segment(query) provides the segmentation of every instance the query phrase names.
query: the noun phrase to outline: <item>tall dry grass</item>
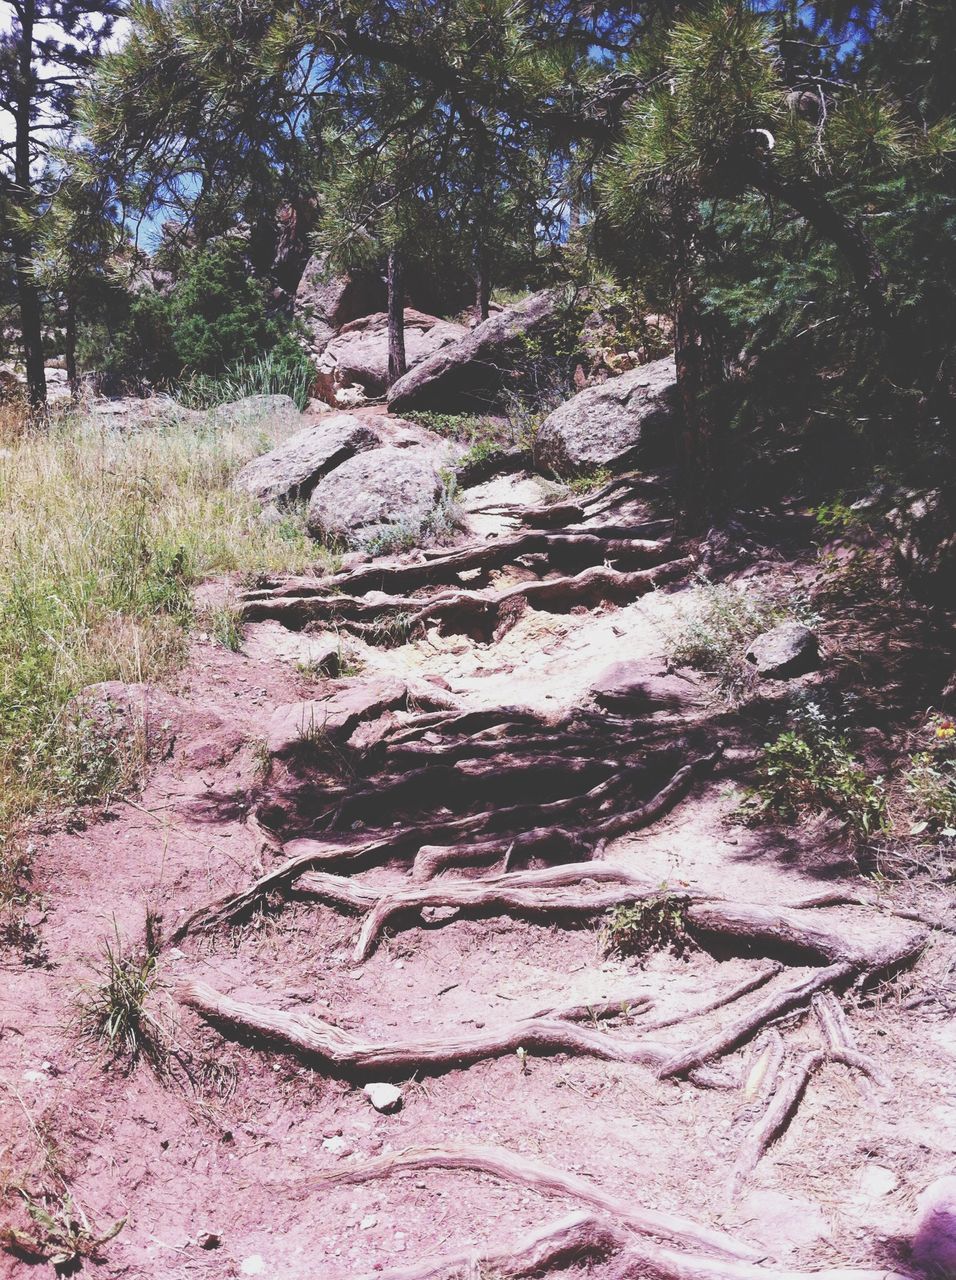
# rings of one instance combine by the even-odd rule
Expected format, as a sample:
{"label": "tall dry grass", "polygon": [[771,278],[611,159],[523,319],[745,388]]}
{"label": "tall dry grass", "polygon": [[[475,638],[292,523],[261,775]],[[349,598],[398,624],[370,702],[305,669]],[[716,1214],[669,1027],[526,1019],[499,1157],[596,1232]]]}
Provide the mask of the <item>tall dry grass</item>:
{"label": "tall dry grass", "polygon": [[77,722],[70,700],[85,685],[104,680],[158,680],[182,660],[193,616],[192,587],[206,576],[220,572],[307,568],[325,556],[305,534],[303,522],[294,512],[273,525],[262,522],[255,504],[228,487],[238,467],[293,429],[259,421],[223,421],[213,414],[134,423],[105,423],[92,415],[70,413],[34,425],[14,406],[0,407],[0,842],[28,813],[48,803],[85,800],[108,786],[119,763],[94,726]]}

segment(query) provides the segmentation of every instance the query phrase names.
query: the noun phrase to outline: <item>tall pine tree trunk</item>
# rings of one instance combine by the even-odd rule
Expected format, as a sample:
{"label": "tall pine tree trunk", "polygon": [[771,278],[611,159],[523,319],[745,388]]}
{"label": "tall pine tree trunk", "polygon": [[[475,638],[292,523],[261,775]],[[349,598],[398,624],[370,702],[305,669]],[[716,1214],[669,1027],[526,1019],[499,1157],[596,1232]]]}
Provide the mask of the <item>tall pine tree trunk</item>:
{"label": "tall pine tree trunk", "polygon": [[76,358],[77,336],[76,313],[76,303],[72,288],[66,293],[65,320],[65,358],[67,378],[71,395],[74,400],[78,399],[80,389]]}
{"label": "tall pine tree trunk", "polygon": [[388,347],[388,385],[390,386],[407,371],[404,333],[404,265],[400,251],[392,248],[388,257],[387,285]]}
{"label": "tall pine tree trunk", "polygon": [[725,495],[723,468],[725,445],[714,394],[722,378],[722,363],[717,339],[702,307],[697,280],[696,264],[698,255],[696,211],[686,208],[675,208],[673,222],[675,242],[675,286],[674,333],[677,388],[681,421],[679,443],[681,503],[687,525],[692,528],[701,526],[719,510]]}
{"label": "tall pine tree trunk", "polygon": [[479,323],[488,319],[490,307],[491,276],[488,251],[484,243],[479,239],[476,243],[474,251],[474,273],[475,289],[474,318]]}
{"label": "tall pine tree trunk", "polygon": [[[43,355],[41,302],[33,273],[33,242],[29,231],[19,229],[12,238],[24,360],[31,405],[39,409],[46,403],[46,384]],[[32,57],[36,7],[35,0],[25,0],[19,11],[20,23],[15,102],[15,131],[14,180],[18,198],[25,212],[29,213],[32,193],[31,160],[31,113],[33,93],[33,74]]]}

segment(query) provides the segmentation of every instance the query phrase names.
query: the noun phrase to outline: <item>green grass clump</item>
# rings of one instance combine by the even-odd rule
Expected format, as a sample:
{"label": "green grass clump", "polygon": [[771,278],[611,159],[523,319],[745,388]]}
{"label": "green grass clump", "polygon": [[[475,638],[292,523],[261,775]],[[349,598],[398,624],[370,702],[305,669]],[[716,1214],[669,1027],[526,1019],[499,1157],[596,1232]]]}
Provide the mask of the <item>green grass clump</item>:
{"label": "green grass clump", "polygon": [[81,1026],[86,1034],[97,1041],[112,1058],[123,1060],[132,1067],[143,1056],[160,1068],[164,1065],[168,1052],[167,1036],[164,1028],[145,1006],[157,983],[157,950],[151,920],[147,916],[147,939],[143,950],[133,951],[124,946],[117,929],[114,942],[106,941],[104,959],[98,981],[81,992],[80,1007]]}
{"label": "green grass clump", "polygon": [[744,806],[745,812],[753,819],[772,817],[792,821],[807,813],[830,811],[844,821],[851,834],[863,840],[886,829],[888,822],[886,789],[882,777],[871,777],[853,752],[849,739],[838,730],[832,718],[811,700],[793,711],[793,727],[785,730],[772,742],[765,744],[755,787]]}
{"label": "green grass clump", "polygon": [[753,680],[753,669],[746,659],[746,648],[759,634],[785,621],[799,621],[812,627],[819,620],[802,598],[751,582],[716,584],[700,576],[680,610],[676,622],[668,628],[665,638],[669,660],[674,666],[688,666],[709,674],[715,679],[722,694],[731,701],[738,699]]}
{"label": "green grass clump", "polygon": [[[257,503],[229,487],[239,467],[278,441],[259,422],[231,423],[209,419],[157,421],[147,425],[108,423],[72,414],[38,425],[5,419],[0,425],[0,836],[46,803],[93,799],[98,788],[115,782],[117,759],[98,780],[92,766],[104,747],[95,725],[77,718],[70,704],[80,689],[103,680],[144,681],[161,679],[180,664],[193,618],[192,589],[203,577],[222,572],[308,569],[325,556],[295,520],[270,526],[261,520]],[[116,742],[106,757],[129,746]]]}
{"label": "green grass clump", "polygon": [[205,409],[259,395],[288,395],[300,410],[304,410],[311,398],[316,375],[314,366],[306,356],[292,357],[286,352],[272,352],[251,359],[241,360],[220,375],[193,374],[177,383],[172,390],[176,400],[188,408]]}
{"label": "green grass clump", "polygon": [[658,895],[639,902],[615,907],[608,913],[600,935],[603,949],[606,955],[616,955],[623,958],[643,955],[656,950],[669,950],[678,955],[683,954],[692,944],[686,922],[687,900],[665,890]]}

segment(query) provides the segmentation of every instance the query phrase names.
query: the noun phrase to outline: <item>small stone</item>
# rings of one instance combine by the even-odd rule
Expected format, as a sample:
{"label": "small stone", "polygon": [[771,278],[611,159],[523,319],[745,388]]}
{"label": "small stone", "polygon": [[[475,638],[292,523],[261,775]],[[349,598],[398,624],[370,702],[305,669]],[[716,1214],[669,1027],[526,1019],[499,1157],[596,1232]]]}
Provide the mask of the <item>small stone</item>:
{"label": "small stone", "polygon": [[393,1085],[386,1083],[370,1083],[364,1086],[363,1092],[375,1110],[381,1113],[388,1113],[398,1110],[402,1104],[402,1094],[400,1089]]}
{"label": "small stone", "polygon": [[336,1135],[323,1139],[322,1144],[323,1149],[336,1158],[340,1158],[348,1154],[350,1150],[349,1144],[342,1136]]}
{"label": "small stone", "polygon": [[885,1167],[874,1164],[870,1164],[863,1169],[860,1179],[860,1189],[863,1196],[869,1199],[886,1196],[896,1190],[899,1185],[899,1180],[893,1171]]}
{"label": "small stone", "polygon": [[377,1217],[371,1214],[366,1216],[361,1220],[360,1227],[361,1230],[369,1230],[373,1228],[377,1225]]}
{"label": "small stone", "polygon": [[212,1232],[201,1232],[197,1238],[197,1242],[203,1250],[214,1250],[219,1248],[222,1243],[222,1238],[218,1233]]}
{"label": "small stone", "polygon": [[785,622],[756,637],[746,652],[747,660],[753,664],[760,676],[771,679],[789,679],[815,669],[819,664],[819,648],[817,638],[809,628],[797,622]]}
{"label": "small stone", "polygon": [[267,1265],[265,1260],[262,1255],[254,1254],[243,1260],[240,1265],[240,1272],[244,1275],[264,1275],[267,1269]]}
{"label": "small stone", "polygon": [[913,1259],[928,1272],[942,1276],[956,1275],[956,1174],[939,1179],[928,1186],[918,1198],[918,1211],[912,1249]]}
{"label": "small stone", "polygon": [[459,914],[459,909],[451,906],[426,906],[421,908],[420,914],[423,923],[432,924],[447,922],[455,919]]}

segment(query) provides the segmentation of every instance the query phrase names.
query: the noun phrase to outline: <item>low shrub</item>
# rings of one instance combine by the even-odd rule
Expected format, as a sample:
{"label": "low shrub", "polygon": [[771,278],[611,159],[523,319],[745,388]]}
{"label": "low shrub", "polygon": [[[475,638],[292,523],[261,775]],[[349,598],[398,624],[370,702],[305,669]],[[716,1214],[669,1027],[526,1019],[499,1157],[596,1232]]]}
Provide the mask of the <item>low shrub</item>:
{"label": "low shrub", "polygon": [[600,937],[605,954],[623,957],[642,956],[653,950],[668,950],[680,956],[693,944],[687,929],[686,915],[687,900],[664,890],[657,896],[638,902],[613,908],[607,915]]}
{"label": "low shrub", "polygon": [[716,680],[722,694],[732,702],[754,681],[753,667],[746,660],[746,649],[756,636],[782,622],[796,620],[810,626],[817,625],[818,617],[802,597],[752,581],[718,584],[699,576],[686,604],[681,607],[676,622],[667,628],[665,638],[669,661],[676,666],[689,666],[711,675]]}
{"label": "low shrub", "polygon": [[755,787],[745,802],[744,811],[753,820],[771,817],[792,821],[809,812],[830,811],[842,819],[856,838],[868,838],[884,830],[888,824],[886,790],[883,777],[871,777],[853,751],[849,739],[817,703],[808,701],[794,709],[792,716],[793,727],[785,730],[772,742],[765,744]]}

